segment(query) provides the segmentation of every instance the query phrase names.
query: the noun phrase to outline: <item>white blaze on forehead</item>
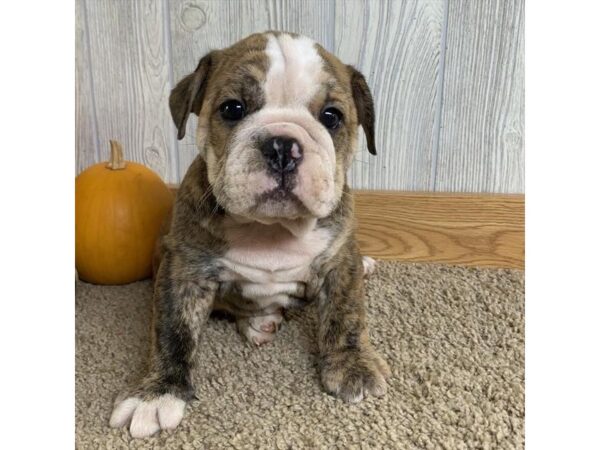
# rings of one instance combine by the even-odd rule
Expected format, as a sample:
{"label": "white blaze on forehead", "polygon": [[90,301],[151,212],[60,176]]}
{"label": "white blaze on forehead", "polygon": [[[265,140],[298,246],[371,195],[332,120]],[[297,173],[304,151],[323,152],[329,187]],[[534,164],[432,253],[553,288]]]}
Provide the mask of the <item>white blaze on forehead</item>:
{"label": "white blaze on forehead", "polygon": [[313,40],[303,36],[295,37],[285,34],[280,34],[279,36],[269,35],[266,50],[270,63],[264,86],[265,99],[268,106],[298,106],[307,105],[318,90],[322,72],[323,61],[318,53]]}

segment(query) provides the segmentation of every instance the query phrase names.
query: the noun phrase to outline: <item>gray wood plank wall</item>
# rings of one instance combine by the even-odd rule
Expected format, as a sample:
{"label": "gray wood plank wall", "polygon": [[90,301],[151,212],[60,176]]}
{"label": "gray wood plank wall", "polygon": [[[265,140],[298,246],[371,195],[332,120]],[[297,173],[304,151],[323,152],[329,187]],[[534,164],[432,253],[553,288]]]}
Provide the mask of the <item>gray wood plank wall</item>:
{"label": "gray wood plank wall", "polygon": [[378,156],[369,156],[363,138],[348,180],[354,188],[421,191],[519,193],[524,192],[524,0],[76,0],[76,171],[109,158],[109,138],[122,141],[128,158],[149,165],[167,182],[178,183],[197,153],[194,141],[195,117],[189,123],[185,139],[177,142],[168,109],[168,93],[177,81],[194,69],[200,57],[212,49],[225,47],[253,32],[271,29],[292,31],[312,37],[349,64],[353,64],[366,75],[376,101]]}

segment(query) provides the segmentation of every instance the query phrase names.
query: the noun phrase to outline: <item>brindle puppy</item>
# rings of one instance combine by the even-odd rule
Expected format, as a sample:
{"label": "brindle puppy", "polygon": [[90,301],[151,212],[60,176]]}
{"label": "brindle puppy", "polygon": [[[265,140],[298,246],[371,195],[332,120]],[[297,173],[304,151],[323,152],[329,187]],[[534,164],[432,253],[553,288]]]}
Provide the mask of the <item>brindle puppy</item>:
{"label": "brindle puppy", "polygon": [[174,429],[182,419],[186,402],[195,398],[190,373],[196,361],[195,355],[202,330],[211,310],[223,310],[235,315],[241,334],[257,345],[271,341],[282,320],[282,309],[317,301],[319,319],[318,334],[321,380],[326,391],[350,402],[360,401],[366,393],[376,396],[384,395],[389,369],[370,344],[366,325],[363,274],[374,265],[371,259],[362,260],[356,243],[352,196],[345,178],[357,147],[358,125],[365,130],[369,151],[375,155],[373,101],[364,76],[307,38],[285,33],[269,32],[253,35],[224,50],[213,51],[201,59],[195,71],[179,82],[170,95],[170,107],[180,140],[184,137],[190,112],[198,115],[197,143],[201,153],[189,168],[178,193],[169,232],[162,240],[160,265],[156,274],[154,301],[154,331],[149,374],[134,388],[118,396],[110,422],[114,428],[129,425],[133,437],[144,437],[163,429]]}

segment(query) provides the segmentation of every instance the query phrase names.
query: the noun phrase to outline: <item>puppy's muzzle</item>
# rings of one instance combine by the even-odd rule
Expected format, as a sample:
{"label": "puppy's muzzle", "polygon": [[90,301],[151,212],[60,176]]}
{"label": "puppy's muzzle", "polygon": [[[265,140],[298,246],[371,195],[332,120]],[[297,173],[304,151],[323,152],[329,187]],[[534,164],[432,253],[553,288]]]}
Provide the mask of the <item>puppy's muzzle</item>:
{"label": "puppy's muzzle", "polygon": [[297,140],[286,136],[275,136],[267,139],[261,146],[261,151],[264,156],[269,169],[277,175],[291,174],[295,172],[303,157],[303,149]]}

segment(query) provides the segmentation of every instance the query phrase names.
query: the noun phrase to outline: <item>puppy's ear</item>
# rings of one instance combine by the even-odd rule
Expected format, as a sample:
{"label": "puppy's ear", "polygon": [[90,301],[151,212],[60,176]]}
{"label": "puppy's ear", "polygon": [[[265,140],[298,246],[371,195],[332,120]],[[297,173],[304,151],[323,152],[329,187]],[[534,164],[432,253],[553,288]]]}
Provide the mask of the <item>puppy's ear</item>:
{"label": "puppy's ear", "polygon": [[350,71],[352,92],[354,101],[357,109],[358,120],[364,131],[366,136],[368,150],[371,154],[376,155],[376,150],[374,134],[375,116],[373,100],[370,90],[363,75],[353,67],[348,65],[348,70]]}
{"label": "puppy's ear", "polygon": [[186,124],[189,116],[192,112],[199,115],[201,109],[209,74],[213,63],[214,51],[202,57],[195,71],[181,80],[170,93],[169,102],[170,111],[174,122],[178,130],[177,138],[180,140],[185,136],[186,128]]}

